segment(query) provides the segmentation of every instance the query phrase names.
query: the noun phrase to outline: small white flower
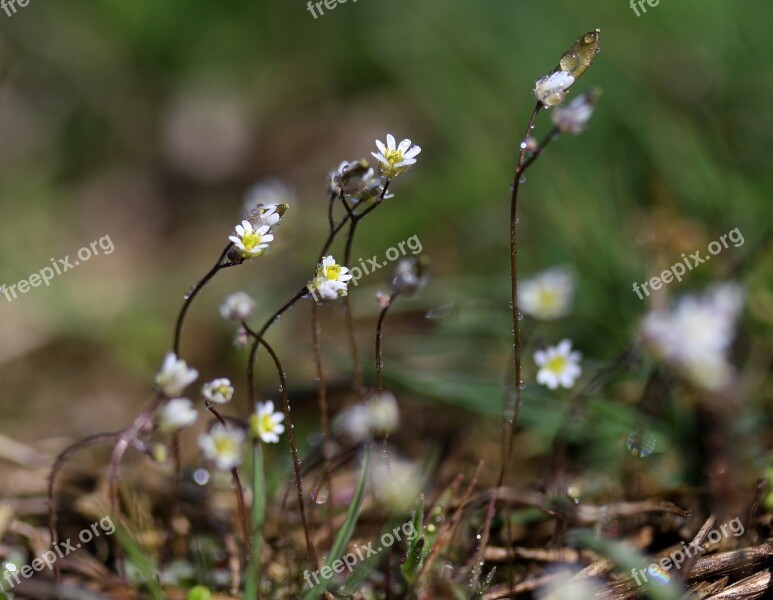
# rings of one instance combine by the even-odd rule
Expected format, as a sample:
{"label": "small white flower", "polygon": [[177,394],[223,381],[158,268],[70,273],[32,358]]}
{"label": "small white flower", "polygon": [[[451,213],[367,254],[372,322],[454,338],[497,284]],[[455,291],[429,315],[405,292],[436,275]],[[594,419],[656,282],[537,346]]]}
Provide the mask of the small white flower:
{"label": "small white flower", "polygon": [[386,145],[379,140],[376,140],[376,144],[379,151],[370,153],[379,161],[380,169],[383,175],[390,179],[401,175],[417,162],[415,157],[419,155],[421,151],[420,146],[413,146],[410,139],[403,139],[398,146],[394,137],[392,134],[388,134]]}
{"label": "small white flower", "polygon": [[596,89],[592,89],[576,98],[566,106],[557,108],[551,115],[553,123],[562,133],[573,134],[579,134],[584,130],[593,113],[595,102],[600,92]]}
{"label": "small white flower", "polygon": [[230,470],[241,464],[243,457],[243,446],[245,439],[245,433],[240,429],[230,428],[218,423],[213,426],[210,432],[199,437],[199,445],[205,457],[213,461],[218,469],[225,470]]}
{"label": "small white flower", "polygon": [[175,397],[180,395],[185,388],[198,378],[198,371],[194,369],[189,368],[184,360],[180,359],[172,352],[166,355],[161,371],[156,376],[156,383],[163,393],[168,397]]}
{"label": "small white flower", "polygon": [[707,389],[716,390],[726,386],[730,381],[733,371],[726,358],[726,354],[735,336],[735,326],[743,304],[743,293],[737,285],[725,284],[711,288],[704,296],[686,296],[679,300],[671,311],[653,311],[645,316],[641,329],[642,339],[653,354],[681,372],[695,384]]}
{"label": "small white flower", "polygon": [[575,290],[575,281],[571,271],[563,267],[556,267],[545,271],[521,283],[518,292],[518,300],[519,308],[523,313],[540,320],[554,320],[568,315],[571,309]]}
{"label": "small white flower", "polygon": [[191,425],[197,420],[198,414],[194,407],[193,403],[187,398],[175,398],[166,402],[160,410],[158,414],[158,427],[163,432],[171,432],[182,429]]}
{"label": "small white flower", "polygon": [[249,258],[262,255],[268,247],[269,243],[273,240],[274,236],[270,234],[268,226],[262,226],[255,229],[249,221],[243,220],[241,225],[235,226],[235,235],[229,236],[229,238],[234,244],[236,248],[243,258]]}
{"label": "small white flower", "polygon": [[[294,189],[275,177],[258,182],[246,192],[244,202],[244,216],[254,222],[253,217],[263,218],[263,222],[255,227],[266,225],[273,229],[279,222],[281,214],[276,211],[277,207],[294,203],[296,195]],[[255,215],[260,208],[264,215]],[[274,212],[269,210],[274,207]]]}
{"label": "small white flower", "polygon": [[307,288],[314,299],[318,302],[331,301],[347,295],[348,291],[348,281],[353,277],[349,273],[349,269],[338,264],[336,262],[332,256],[326,256],[318,266],[313,279],[307,284]]}
{"label": "small white flower", "polygon": [[384,432],[391,433],[397,429],[399,422],[399,410],[397,401],[394,395],[389,392],[382,391],[380,400],[376,394],[372,395],[362,404],[358,404],[348,409],[337,419],[336,427],[344,432],[352,439],[356,441],[364,441],[380,435]]}
{"label": "small white flower", "polygon": [[281,423],[285,420],[285,415],[280,412],[275,412],[274,405],[270,400],[264,403],[256,403],[256,410],[250,418],[250,423],[251,433],[253,437],[258,438],[265,443],[279,443],[279,435],[285,431],[285,427]]}
{"label": "small white flower", "polygon": [[559,385],[565,388],[571,388],[581,373],[579,362],[581,358],[581,352],[571,350],[572,342],[565,338],[557,346],[549,347],[545,350],[538,350],[534,355],[534,360],[540,368],[537,374],[537,382],[551,389],[556,389]]}
{"label": "small white flower", "polygon": [[228,296],[220,307],[220,313],[223,318],[238,321],[246,321],[251,315],[255,306],[254,300],[245,292],[237,292]]}
{"label": "small white flower", "polygon": [[209,400],[218,404],[224,404],[228,402],[232,399],[234,393],[234,389],[229,379],[225,378],[219,378],[205,384],[202,389],[202,395]]}
{"label": "small white flower", "polygon": [[537,100],[547,107],[552,107],[562,104],[564,100],[566,90],[574,83],[575,79],[568,71],[557,71],[546,76],[538,80],[535,85],[534,93]]}

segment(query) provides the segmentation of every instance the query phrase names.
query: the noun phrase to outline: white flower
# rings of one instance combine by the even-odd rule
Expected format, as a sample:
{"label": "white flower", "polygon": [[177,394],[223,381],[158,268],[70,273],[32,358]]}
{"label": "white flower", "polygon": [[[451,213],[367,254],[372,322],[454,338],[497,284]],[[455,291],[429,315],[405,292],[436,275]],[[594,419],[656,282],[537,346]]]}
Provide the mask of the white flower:
{"label": "white flower", "polygon": [[161,370],[156,376],[156,383],[163,393],[168,397],[175,397],[180,395],[187,386],[197,379],[199,371],[189,368],[184,360],[180,359],[172,352],[167,354]]}
{"label": "white flower", "polygon": [[185,428],[193,424],[198,419],[198,414],[194,407],[193,403],[187,398],[174,398],[165,403],[158,413],[158,426],[161,431],[166,432],[170,432]]}
{"label": "white flower", "polygon": [[540,79],[536,82],[534,93],[537,100],[547,107],[552,107],[562,104],[564,100],[566,90],[574,83],[575,79],[568,71],[557,71],[546,76]]}
{"label": "white flower", "polygon": [[[244,207],[245,218],[252,220],[256,227],[266,225],[273,229],[278,223],[282,215],[276,211],[277,207],[292,204],[295,199],[295,191],[281,180],[275,178],[271,178],[259,182],[252,186],[245,194]],[[259,224],[255,222],[254,217],[264,220]],[[256,215],[259,209],[265,214]],[[271,211],[272,206],[275,210]]]}
{"label": "white flower", "polygon": [[336,262],[332,256],[326,256],[318,266],[313,279],[307,284],[307,288],[314,299],[318,302],[331,301],[347,295],[348,291],[348,281],[353,277],[349,273],[349,269],[338,264]]}
{"label": "white flower", "polygon": [[262,226],[255,229],[249,221],[243,220],[241,225],[235,226],[235,235],[229,237],[243,258],[249,258],[262,255],[268,247],[268,243],[272,241],[274,237],[269,231],[269,226]]}
{"label": "white flower", "polygon": [[255,302],[249,295],[244,292],[237,292],[228,296],[220,307],[220,313],[223,318],[238,321],[244,321],[250,317],[255,307]]}
{"label": "white flower", "polygon": [[285,431],[285,427],[281,423],[285,420],[285,415],[280,412],[275,412],[273,402],[270,400],[264,403],[256,403],[256,410],[250,418],[250,427],[252,436],[261,440],[265,443],[275,443],[279,442],[279,436]]}
{"label": "white flower", "polygon": [[219,378],[205,384],[202,389],[202,395],[210,401],[220,404],[224,404],[228,402],[232,399],[234,393],[234,389],[229,379],[225,378]]}
{"label": "white flower", "polygon": [[230,470],[241,464],[243,457],[243,446],[245,439],[245,433],[240,429],[229,428],[219,423],[213,426],[210,432],[199,437],[199,445],[205,457],[213,461],[218,469],[225,470]]}
{"label": "white flower", "polygon": [[735,326],[743,304],[743,296],[740,288],[732,283],[712,287],[703,297],[687,296],[679,300],[671,311],[653,311],[645,316],[641,329],[642,339],[653,354],[681,372],[695,384],[707,389],[716,390],[726,386],[732,377],[733,370],[725,357],[735,335]]}
{"label": "white flower", "polygon": [[376,144],[379,151],[370,153],[380,162],[380,169],[383,175],[390,179],[401,175],[417,162],[415,158],[421,151],[420,146],[412,146],[411,139],[403,139],[398,146],[393,134],[388,134],[386,145],[379,140],[376,140]]}
{"label": "white flower", "polygon": [[556,389],[559,385],[570,389],[582,372],[579,363],[581,356],[580,352],[571,350],[572,342],[564,338],[557,346],[549,347],[545,350],[538,350],[534,355],[534,360],[540,368],[537,375],[537,382],[551,389]]}
{"label": "white flower", "polygon": [[570,313],[575,291],[575,281],[571,271],[563,267],[556,267],[542,272],[533,277],[522,282],[519,287],[518,294],[518,300],[519,308],[523,313],[535,318],[543,320],[554,320],[565,316]]}
{"label": "white flower", "polygon": [[579,134],[584,130],[593,113],[595,102],[600,93],[598,89],[592,89],[576,98],[566,106],[557,108],[551,115],[553,123],[562,133],[573,134]]}
{"label": "white flower", "polygon": [[364,441],[380,435],[384,432],[390,433],[396,430],[399,422],[399,409],[395,396],[388,392],[382,391],[380,400],[375,393],[366,402],[354,406],[345,411],[337,420],[336,427],[341,430],[352,439],[356,441]]}

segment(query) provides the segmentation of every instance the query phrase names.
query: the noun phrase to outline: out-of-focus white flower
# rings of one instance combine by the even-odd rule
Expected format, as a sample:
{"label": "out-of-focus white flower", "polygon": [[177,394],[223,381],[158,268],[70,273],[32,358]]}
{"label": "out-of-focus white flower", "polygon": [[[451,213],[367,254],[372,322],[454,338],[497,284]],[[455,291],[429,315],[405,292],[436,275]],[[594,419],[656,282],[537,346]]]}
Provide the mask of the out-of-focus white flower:
{"label": "out-of-focus white flower", "polygon": [[397,401],[394,395],[389,392],[382,391],[380,400],[375,393],[367,399],[364,403],[353,406],[340,415],[336,422],[336,427],[344,432],[347,436],[356,441],[363,441],[371,439],[382,434],[382,432],[390,433],[396,430],[399,423],[399,410]]}
{"label": "out-of-focus white flower", "polygon": [[[266,225],[273,229],[279,223],[283,210],[278,212],[276,208],[281,206],[285,208],[294,202],[296,195],[294,189],[280,180],[272,177],[254,184],[246,193],[244,197],[244,216],[253,222],[256,227]],[[265,213],[263,216],[264,222],[258,224],[254,219],[261,216],[257,214],[259,210]],[[272,206],[274,211],[270,213]]]}
{"label": "out-of-focus white flower", "polygon": [[232,399],[234,392],[234,388],[228,378],[219,378],[205,384],[202,389],[202,395],[209,400],[218,404],[224,404],[228,402]]}
{"label": "out-of-focus white flower", "polygon": [[412,296],[418,293],[426,286],[429,279],[428,260],[426,257],[411,257],[401,259],[397,265],[392,279],[391,286],[394,291],[406,296]]}
{"label": "out-of-focus white flower", "polygon": [[725,357],[735,335],[736,323],[743,305],[743,293],[739,286],[732,284],[713,286],[704,296],[685,296],[669,311],[653,311],[646,315],[641,327],[642,340],[654,355],[675,368],[696,385],[711,390],[718,390],[726,386],[732,378],[733,370]]}
{"label": "out-of-focus white flower", "polygon": [[191,425],[198,419],[198,414],[194,407],[193,403],[188,398],[175,398],[166,402],[159,411],[157,419],[159,430],[163,432],[171,432],[179,430]]}
{"label": "out-of-focus white flower", "polygon": [[562,104],[565,98],[565,91],[574,83],[575,79],[568,71],[557,71],[546,76],[538,80],[535,85],[534,93],[537,100],[547,107],[553,107]]}
{"label": "out-of-focus white flower", "polygon": [[541,320],[553,320],[566,316],[571,310],[575,289],[575,282],[573,274],[567,269],[563,267],[555,267],[540,273],[533,277],[522,282],[519,287],[518,294],[519,309],[525,314]]}
{"label": "out-of-focus white flower", "polygon": [[551,115],[553,123],[562,133],[573,134],[579,134],[584,130],[593,113],[595,103],[600,93],[599,88],[593,88],[571,101],[567,106],[557,108]]}
{"label": "out-of-focus white flower", "polygon": [[379,152],[372,152],[372,154],[379,162],[379,166],[381,171],[384,176],[390,179],[394,178],[402,174],[418,161],[414,158],[421,153],[421,148],[412,144],[410,139],[403,139],[398,146],[394,137],[392,134],[388,134],[386,145],[379,140],[375,140]]}
{"label": "out-of-focus white flower", "polygon": [[538,600],[594,600],[602,596],[603,589],[597,583],[591,579],[586,577],[575,577],[576,573],[566,570],[557,571],[556,569],[550,569],[547,574],[559,576],[555,579],[551,579],[549,584],[539,589],[537,595]]}
{"label": "out-of-focus white flower", "polygon": [[421,492],[423,483],[419,467],[414,463],[398,459],[392,455],[388,472],[384,460],[373,460],[371,466],[373,470],[372,480],[374,487],[374,496],[379,503],[396,511],[405,510],[414,503],[417,497]]}
{"label": "out-of-focus white flower", "polygon": [[198,378],[198,371],[190,368],[184,360],[180,359],[172,352],[166,355],[161,371],[156,376],[156,383],[163,393],[168,397],[175,397],[180,395],[185,388]]}
{"label": "out-of-focus white flower", "polygon": [[349,273],[349,269],[338,264],[336,262],[332,256],[326,256],[318,266],[314,278],[307,284],[307,288],[314,299],[318,302],[332,301],[340,297],[346,296],[348,292],[348,281],[353,277]]}
{"label": "out-of-focus white flower", "polygon": [[199,445],[205,457],[213,461],[218,469],[225,470],[230,470],[240,465],[243,459],[243,447],[245,439],[245,433],[240,429],[230,428],[218,423],[213,426],[209,433],[199,436]]}
{"label": "out-of-focus white flower", "polygon": [[243,321],[249,318],[254,310],[255,304],[254,300],[245,292],[237,292],[228,296],[220,307],[220,313],[223,318],[238,321]]}
{"label": "out-of-focus white flower", "polygon": [[249,221],[243,220],[241,225],[235,226],[235,234],[228,237],[234,244],[236,249],[243,258],[249,258],[262,255],[268,247],[269,242],[273,241],[274,236],[270,234],[268,226],[262,226],[256,229],[253,226]]}
{"label": "out-of-focus white flower", "polygon": [[253,437],[258,438],[265,443],[278,443],[280,435],[286,430],[282,423],[286,416],[280,412],[275,412],[274,402],[270,400],[263,403],[256,403],[256,410],[250,418],[250,423],[251,433]]}
{"label": "out-of-focus white flower", "polygon": [[581,357],[581,353],[577,351],[572,351],[572,342],[568,339],[563,339],[558,345],[542,350],[535,351],[534,359],[539,368],[537,375],[537,382],[551,389],[556,389],[559,385],[565,388],[571,388],[581,373],[581,368],[579,364]]}

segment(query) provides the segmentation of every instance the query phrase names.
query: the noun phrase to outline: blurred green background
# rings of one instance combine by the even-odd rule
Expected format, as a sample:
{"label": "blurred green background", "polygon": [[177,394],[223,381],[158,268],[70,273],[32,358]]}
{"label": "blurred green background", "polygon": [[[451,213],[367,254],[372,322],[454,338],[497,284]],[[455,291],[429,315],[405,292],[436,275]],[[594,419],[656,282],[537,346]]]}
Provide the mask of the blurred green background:
{"label": "blurred green background", "polygon": [[[748,324],[770,352],[772,315],[771,264],[771,4],[761,1],[729,2],[665,0],[638,18],[624,0],[528,2],[519,0],[358,0],[313,19],[303,0],[246,1],[34,0],[11,17],[0,14],[0,283],[11,284],[108,234],[116,247],[10,303],[0,296],[1,433],[41,448],[60,449],[61,439],[124,426],[149,398],[153,374],[171,345],[173,323],[184,292],[212,265],[241,214],[244,192],[257,181],[278,177],[296,192],[269,256],[223,272],[194,305],[183,339],[184,355],[208,378],[223,374],[242,384],[244,355],[231,347],[232,328],[218,317],[217,307],[226,294],[243,288],[258,298],[260,320],[304,284],[326,233],[326,174],[342,160],[369,157],[376,138],[409,137],[423,148],[417,167],[394,184],[395,196],[362,224],[353,256],[368,258],[416,234],[432,260],[433,282],[422,298],[397,304],[386,328],[385,365],[389,385],[424,402],[430,440],[441,408],[451,405],[487,416],[485,432],[497,432],[510,345],[508,234],[509,187],[521,137],[532,108],[534,81],[553,69],[561,55],[583,32],[600,27],[602,53],[571,94],[596,84],[605,91],[586,134],[558,140],[530,171],[521,195],[519,232],[522,275],[566,263],[579,275],[575,315],[549,327],[524,320],[530,342],[552,343],[569,336],[584,354],[587,376],[619,356],[651,301],[641,302],[630,288],[737,226],[746,240],[659,294],[656,303],[733,275],[749,286]],[[299,405],[316,419],[307,305],[288,314],[270,336],[284,357]],[[322,314],[325,355],[332,379],[346,389],[347,354],[340,309],[327,306]],[[363,280],[353,296],[364,360],[372,364],[373,294],[387,280],[383,270]],[[525,418],[532,427],[554,429],[562,398],[528,386]],[[620,403],[598,417],[610,424],[609,439],[619,439],[635,420]],[[276,389],[267,361],[261,361],[260,380],[266,396]],[[464,421],[458,440],[479,430],[475,422]],[[755,401],[771,402],[769,380]],[[541,117],[537,137],[547,132],[546,116]]]}

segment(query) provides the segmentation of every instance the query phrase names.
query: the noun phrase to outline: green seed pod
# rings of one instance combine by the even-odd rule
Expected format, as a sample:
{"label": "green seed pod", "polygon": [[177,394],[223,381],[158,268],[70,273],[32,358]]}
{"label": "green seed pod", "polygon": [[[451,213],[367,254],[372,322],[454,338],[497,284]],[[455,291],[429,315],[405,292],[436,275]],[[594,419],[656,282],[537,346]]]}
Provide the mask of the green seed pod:
{"label": "green seed pod", "polygon": [[600,51],[599,42],[600,29],[596,29],[580,37],[561,58],[559,66],[556,70],[561,70],[569,72],[576,80],[580,78],[591,64],[596,56]]}

